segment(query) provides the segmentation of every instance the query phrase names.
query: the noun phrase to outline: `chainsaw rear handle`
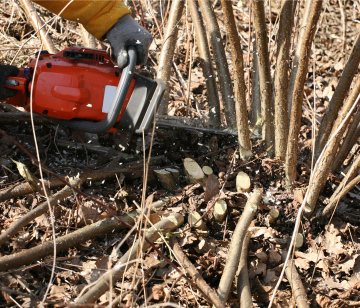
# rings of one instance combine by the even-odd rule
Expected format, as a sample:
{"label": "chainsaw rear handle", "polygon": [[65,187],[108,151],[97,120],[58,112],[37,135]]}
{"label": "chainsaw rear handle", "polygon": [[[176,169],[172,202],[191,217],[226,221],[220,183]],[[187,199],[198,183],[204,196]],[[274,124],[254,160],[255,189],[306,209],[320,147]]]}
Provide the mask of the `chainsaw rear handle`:
{"label": "chainsaw rear handle", "polygon": [[122,108],[128,92],[131,82],[133,78],[135,68],[137,55],[136,49],[134,46],[130,46],[128,50],[128,54],[129,58],[128,65],[123,69],[121,77],[114,97],[107,115],[105,119],[99,122],[86,121],[78,120],[71,120],[51,119],[56,123],[66,126],[73,129],[85,131],[91,133],[97,134],[106,132],[114,126],[116,122]]}

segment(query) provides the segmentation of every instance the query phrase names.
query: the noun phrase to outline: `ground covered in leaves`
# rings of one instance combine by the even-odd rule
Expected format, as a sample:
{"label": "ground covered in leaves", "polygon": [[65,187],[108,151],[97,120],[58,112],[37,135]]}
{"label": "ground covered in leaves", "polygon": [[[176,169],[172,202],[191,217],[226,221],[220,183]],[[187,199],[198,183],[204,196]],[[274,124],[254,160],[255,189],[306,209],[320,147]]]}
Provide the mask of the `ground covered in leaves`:
{"label": "ground covered in leaves", "polygon": [[[54,179],[49,170],[63,177],[87,173],[91,179],[94,175],[116,170],[116,175],[104,177],[98,181],[89,180],[81,186],[82,193],[75,192],[54,206],[55,237],[61,237],[85,226],[110,217],[109,209],[119,216],[141,209],[145,204],[157,204],[149,218],[154,224],[168,212],[179,213],[185,217],[185,223],[174,234],[180,246],[210,286],[217,289],[227,257],[232,234],[245,205],[249,193],[236,191],[235,178],[241,170],[250,176],[252,188],[262,188],[263,196],[259,210],[251,225],[252,233],[248,255],[248,266],[254,305],[261,308],[267,305],[282,268],[282,255],[292,234],[296,216],[306,190],[311,170],[312,125],[315,76],[315,118],[317,124],[331,98],[358,30],[355,21],[360,15],[360,7],[351,1],[345,1],[347,12],[346,44],[341,48],[343,43],[340,10],[337,1],[324,1],[324,11],[315,42],[316,47],[313,59],[316,70],[310,69],[305,89],[298,169],[298,181],[293,194],[286,191],[282,161],[266,157],[263,142],[253,136],[253,159],[245,163],[239,159],[236,137],[159,128],[143,137],[124,132],[94,136],[57,126],[36,123],[36,146],[29,122],[11,123],[0,120],[0,158],[2,167],[0,177],[0,230],[5,231],[16,221],[45,200],[40,194],[34,193],[7,198],[2,196],[9,188],[24,182],[14,161],[23,163],[40,179],[39,168],[35,161],[37,146],[42,163],[49,168],[43,171],[43,177]],[[360,284],[359,203],[358,190],[354,189],[339,205],[338,210],[330,222],[303,219],[300,232],[303,236],[303,244],[296,249],[294,262],[304,284],[311,307],[360,307]],[[44,303],[48,305],[59,305],[73,301],[85,287],[95,281],[124,255],[138,237],[126,228],[84,242],[64,251],[57,252],[55,268],[52,254],[0,272],[0,307],[34,307],[39,305],[52,278],[52,285]],[[170,302],[189,307],[210,306],[209,302],[161,257],[155,249],[149,248],[138,260],[137,264],[131,263],[122,280],[116,282],[112,290],[100,298],[99,305],[138,306],[144,307],[159,303]],[[187,101],[180,79],[189,80],[188,42],[194,40],[190,34],[191,18],[181,25],[179,42],[174,59],[180,73],[172,76],[169,114],[204,119],[208,113],[206,91],[200,63],[196,53],[192,62],[190,106],[185,105]],[[1,51],[0,62],[9,64],[20,46],[30,37],[14,63],[19,66],[25,66],[40,44],[18,1],[7,1],[0,4]],[[29,249],[53,239],[52,222],[49,214],[45,213],[31,222],[0,247],[0,258]],[[59,19],[49,31],[58,49],[83,44],[77,24]],[[147,66],[138,72],[155,77],[157,60],[161,49],[161,40],[151,14],[145,12],[143,19],[155,38]],[[183,159],[192,158],[201,166],[211,166],[214,176],[209,177],[206,184],[190,184],[184,172]],[[240,33],[243,37],[245,63],[250,64],[248,12],[245,2],[235,7]],[[165,190],[153,171],[165,168],[176,168],[180,174],[176,187],[170,192]],[[285,278],[275,299],[275,307],[295,307],[289,284]],[[214,202],[220,198],[226,200],[228,211],[225,220],[220,223],[215,221],[211,213]],[[332,175],[319,199],[318,206],[324,206],[339,182],[339,178]],[[187,218],[190,211],[196,211],[203,215],[206,228],[201,230],[190,227]],[[279,11],[279,1],[273,1],[268,23],[273,30]],[[155,243],[157,247],[177,265],[166,240]],[[227,303],[232,307],[238,307],[237,291],[234,284]],[[274,207],[280,211],[279,217],[270,224],[267,215]],[[270,37],[272,64],[276,62],[274,50],[276,35]],[[144,165],[151,148],[151,153],[148,174],[144,182]],[[53,15],[40,8],[41,17],[47,20]],[[220,6],[216,5],[215,11],[223,28]],[[9,111],[9,107],[0,104],[2,116]],[[356,153],[354,148],[346,163],[351,162]],[[160,10],[159,3],[154,1],[155,12]],[[54,187],[51,192],[55,193],[59,188]],[[101,208],[98,201],[107,206]],[[106,48],[103,42],[98,47]]]}

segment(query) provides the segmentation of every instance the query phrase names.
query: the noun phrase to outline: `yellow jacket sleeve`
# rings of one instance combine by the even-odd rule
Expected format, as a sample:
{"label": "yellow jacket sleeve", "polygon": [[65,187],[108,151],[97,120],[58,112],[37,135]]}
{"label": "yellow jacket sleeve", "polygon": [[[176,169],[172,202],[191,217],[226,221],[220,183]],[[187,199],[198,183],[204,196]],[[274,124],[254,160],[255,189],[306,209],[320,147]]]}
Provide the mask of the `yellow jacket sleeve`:
{"label": "yellow jacket sleeve", "polygon": [[[101,39],[106,33],[116,22],[120,18],[126,14],[131,13],[131,10],[120,0],[74,0],[64,11],[60,16],[66,19],[80,23],[84,26],[86,30],[98,39]],[[56,14],[58,14],[71,0],[32,0]]]}

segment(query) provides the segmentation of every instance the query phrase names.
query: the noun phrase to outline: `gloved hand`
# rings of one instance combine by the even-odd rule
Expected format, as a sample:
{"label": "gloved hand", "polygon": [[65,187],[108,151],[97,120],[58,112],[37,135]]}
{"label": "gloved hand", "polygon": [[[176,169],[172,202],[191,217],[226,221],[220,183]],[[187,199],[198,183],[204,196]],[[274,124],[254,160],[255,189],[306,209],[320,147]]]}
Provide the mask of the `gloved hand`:
{"label": "gloved hand", "polygon": [[9,97],[11,97],[17,94],[17,90],[7,88],[4,84],[7,77],[12,76],[16,76],[19,74],[19,70],[17,67],[9,65],[0,65],[0,100],[3,100]]}
{"label": "gloved hand", "polygon": [[112,49],[114,59],[117,63],[120,68],[122,68],[126,66],[128,62],[128,54],[127,50],[129,46],[135,46],[137,51],[137,65],[145,64],[147,60],[148,54],[148,50],[153,39],[151,34],[142,27],[128,14],[126,14],[118,20],[112,28],[106,33],[106,37],[109,41]]}

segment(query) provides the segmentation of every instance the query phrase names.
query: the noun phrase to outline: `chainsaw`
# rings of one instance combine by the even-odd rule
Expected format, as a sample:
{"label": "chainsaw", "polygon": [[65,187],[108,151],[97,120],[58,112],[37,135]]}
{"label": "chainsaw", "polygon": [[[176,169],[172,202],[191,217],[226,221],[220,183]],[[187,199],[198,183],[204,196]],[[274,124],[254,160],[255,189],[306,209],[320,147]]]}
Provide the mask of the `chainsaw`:
{"label": "chainsaw", "polygon": [[22,107],[29,111],[51,118],[54,122],[71,128],[92,133],[115,132],[121,129],[139,133],[148,129],[153,120],[156,107],[164,94],[165,86],[160,78],[154,81],[134,73],[136,61],[136,49],[131,46],[128,51],[129,57],[128,65],[122,70],[116,67],[106,51],[80,47],[69,47],[56,54],[50,54],[46,51],[42,51],[29,63],[27,68],[21,69],[19,75],[15,77],[8,77],[5,82],[6,87],[18,90],[16,95],[6,100],[9,104]]}
{"label": "chainsaw", "polygon": [[[37,114],[45,116],[52,120],[55,124],[60,124],[75,129],[92,133],[115,132],[121,129],[137,133],[147,130],[153,121],[156,108],[163,96],[165,85],[161,79],[152,80],[134,73],[136,58],[136,52],[135,47],[131,46],[128,51],[129,57],[128,65],[122,70],[116,67],[106,51],[75,46],[67,48],[56,54],[50,54],[46,51],[42,51],[33,58],[29,63],[27,68],[21,69],[17,77],[8,77],[5,82],[6,87],[18,90],[16,95],[5,100],[9,104],[22,107]],[[233,135],[237,136],[237,132],[189,125],[178,123],[173,119],[162,119],[160,115],[157,119],[157,126],[168,129],[170,128],[222,135]]]}

